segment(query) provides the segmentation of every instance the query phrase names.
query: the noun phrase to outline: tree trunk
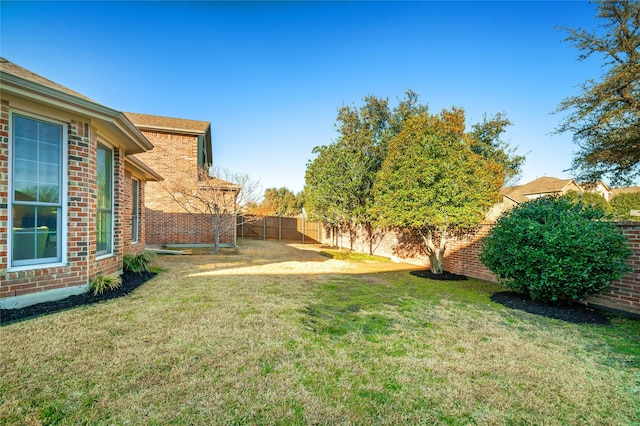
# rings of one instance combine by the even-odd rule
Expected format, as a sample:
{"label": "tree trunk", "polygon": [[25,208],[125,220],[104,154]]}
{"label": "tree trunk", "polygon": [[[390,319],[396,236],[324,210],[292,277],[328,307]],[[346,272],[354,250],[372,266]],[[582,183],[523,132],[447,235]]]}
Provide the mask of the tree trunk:
{"label": "tree trunk", "polygon": [[447,239],[447,235],[446,228],[442,228],[440,234],[441,234],[439,247],[436,248],[433,239],[433,232],[429,229],[426,234],[421,231],[419,232],[425,244],[427,254],[429,258],[430,267],[432,274],[442,274],[443,270],[443,266],[444,254],[446,249]]}
{"label": "tree trunk", "polygon": [[365,227],[367,234],[369,249],[369,254],[373,256],[373,228],[370,222],[366,222]]}
{"label": "tree trunk", "polygon": [[214,232],[214,245],[212,253],[214,254],[218,254],[219,250],[220,228],[221,224],[220,221],[219,214],[215,213],[212,216],[212,224]]}

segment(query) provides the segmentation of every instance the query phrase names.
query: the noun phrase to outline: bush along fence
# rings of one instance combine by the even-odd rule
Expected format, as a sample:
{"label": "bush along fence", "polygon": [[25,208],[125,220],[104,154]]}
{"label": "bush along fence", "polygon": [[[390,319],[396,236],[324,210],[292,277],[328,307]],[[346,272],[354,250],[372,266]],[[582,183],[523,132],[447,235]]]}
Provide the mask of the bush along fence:
{"label": "bush along fence", "polygon": [[[339,245],[335,242],[342,240],[342,246],[358,252],[375,254],[397,260],[428,267],[428,258],[421,248],[421,242],[409,233],[399,231],[377,232],[372,241],[367,232],[363,229],[356,231],[355,235],[351,237],[347,234],[337,235],[331,231],[318,233],[322,236],[317,242],[329,245]],[[592,305],[625,313],[640,317],[640,222],[623,222],[617,224],[622,230],[633,253],[626,262],[631,269],[621,280],[612,283],[610,292],[586,299],[585,303]],[[444,269],[453,273],[495,282],[496,278],[480,261],[478,256],[482,247],[482,240],[490,231],[495,224],[486,222],[480,226],[474,234],[459,238],[449,240],[444,259]],[[606,252],[601,255],[606,256]]]}
{"label": "bush along fence", "polygon": [[317,222],[310,222],[301,217],[267,216],[263,217],[237,216],[236,234],[238,238],[299,242],[305,244],[318,244],[322,239],[322,225]]}

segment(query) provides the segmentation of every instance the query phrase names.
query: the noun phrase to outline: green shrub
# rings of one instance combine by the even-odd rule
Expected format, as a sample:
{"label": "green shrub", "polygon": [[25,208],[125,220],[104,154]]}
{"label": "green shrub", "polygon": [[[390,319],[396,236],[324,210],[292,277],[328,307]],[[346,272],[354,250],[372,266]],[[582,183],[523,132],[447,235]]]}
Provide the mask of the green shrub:
{"label": "green shrub", "polygon": [[567,302],[581,299],[606,291],[612,281],[617,280],[629,269],[623,261],[631,252],[619,228],[607,218],[602,209],[575,201],[568,197],[543,197],[519,205],[499,218],[496,225],[485,239],[480,259],[499,279],[506,286],[526,294],[535,300],[550,302]]}
{"label": "green shrub", "polygon": [[575,202],[581,202],[586,205],[597,207],[601,209],[609,216],[612,212],[611,206],[603,196],[597,193],[593,192],[584,192],[570,191],[563,196]]}
{"label": "green shrub", "polygon": [[110,275],[99,275],[90,282],[89,290],[93,290],[94,295],[102,294],[106,290],[112,290],[116,289],[120,287],[122,283],[120,276]]}
{"label": "green shrub", "polygon": [[125,271],[129,271],[141,273],[150,271],[150,267],[154,259],[154,254],[148,251],[143,251],[143,252],[132,254],[126,254],[123,259],[123,267]]}
{"label": "green shrub", "polygon": [[610,203],[615,219],[620,220],[640,221],[640,216],[630,216],[631,210],[640,210],[640,192],[633,193],[622,193],[615,196]]}

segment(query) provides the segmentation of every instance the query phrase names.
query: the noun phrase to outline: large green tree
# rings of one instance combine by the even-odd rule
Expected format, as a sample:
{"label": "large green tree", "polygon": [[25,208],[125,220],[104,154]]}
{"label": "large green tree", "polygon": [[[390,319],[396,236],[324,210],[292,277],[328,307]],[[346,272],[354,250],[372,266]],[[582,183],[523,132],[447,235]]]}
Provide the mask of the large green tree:
{"label": "large green tree", "polygon": [[595,31],[565,28],[569,32],[566,41],[572,42],[581,52],[578,60],[583,60],[593,55],[602,57],[604,73],[599,81],[591,79],[583,83],[579,94],[567,98],[559,105],[557,112],[570,111],[559,127],[558,132],[571,132],[579,148],[572,165],[573,172],[582,180],[595,181],[611,176],[613,184],[627,184],[640,174],[640,3],[632,0],[597,1],[598,17],[602,19],[602,25]]}
{"label": "large green tree", "polygon": [[277,188],[273,187],[265,190],[263,201],[257,207],[257,213],[264,215],[295,216],[302,212],[302,203],[301,196],[297,195],[292,191],[285,187]]}
{"label": "large green tree", "polygon": [[505,173],[505,186],[513,184],[520,178],[525,160],[525,156],[516,154],[516,147],[511,147],[509,143],[500,137],[506,131],[506,127],[512,125],[511,121],[507,118],[505,113],[498,113],[489,118],[484,114],[482,122],[474,124],[470,133],[472,140],[471,147],[472,151],[483,156],[486,159],[491,160],[503,166]]}
{"label": "large green tree", "polygon": [[386,158],[377,177],[373,193],[375,200],[372,211],[378,225],[413,230],[421,236],[430,262],[432,273],[442,273],[444,253],[450,235],[472,229],[482,222],[489,208],[499,199],[500,189],[504,182],[505,168],[491,156],[485,156],[473,150],[477,138],[465,131],[465,116],[462,110],[453,108],[434,115],[424,110],[408,118],[399,132],[390,139]]}

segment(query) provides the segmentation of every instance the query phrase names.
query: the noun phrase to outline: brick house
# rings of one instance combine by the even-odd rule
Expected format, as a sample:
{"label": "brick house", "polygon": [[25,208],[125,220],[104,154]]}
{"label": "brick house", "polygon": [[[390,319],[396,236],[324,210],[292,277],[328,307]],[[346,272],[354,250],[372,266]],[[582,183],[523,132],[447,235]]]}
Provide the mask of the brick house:
{"label": "brick house", "polygon": [[[203,184],[201,173],[208,170],[212,165],[212,150],[211,127],[210,122],[126,112],[126,116],[135,124],[145,137],[153,143],[154,149],[135,156],[163,176],[164,182],[149,182],[146,187],[145,210],[147,224],[146,233],[146,241],[148,245],[213,245],[214,237],[211,226],[211,216],[203,214],[189,214],[171,196],[170,189],[179,182],[186,182],[195,189]],[[231,225],[224,227],[228,230],[220,236],[220,244],[226,246],[232,246],[236,243],[234,216],[229,215],[224,218]],[[209,184],[213,182],[226,193],[230,195],[227,199],[233,199],[240,187],[219,179],[209,180]]]}
{"label": "brick house", "polygon": [[161,176],[132,155],[151,150],[154,146],[123,113],[104,106],[83,95],[33,73],[0,57],[0,307],[10,309],[62,298],[85,292],[90,281],[100,274],[112,274],[121,272],[124,253],[143,251],[145,244],[145,220],[143,210],[146,183],[161,181]]}

